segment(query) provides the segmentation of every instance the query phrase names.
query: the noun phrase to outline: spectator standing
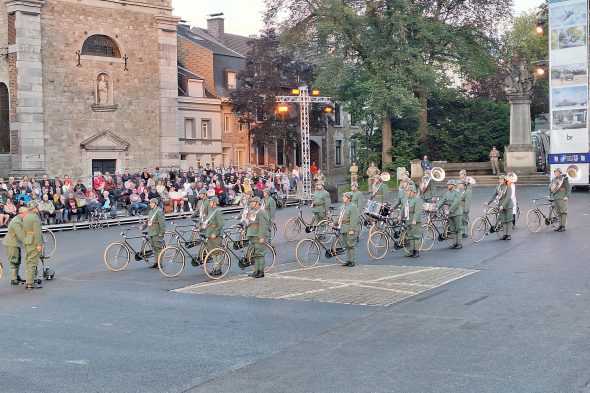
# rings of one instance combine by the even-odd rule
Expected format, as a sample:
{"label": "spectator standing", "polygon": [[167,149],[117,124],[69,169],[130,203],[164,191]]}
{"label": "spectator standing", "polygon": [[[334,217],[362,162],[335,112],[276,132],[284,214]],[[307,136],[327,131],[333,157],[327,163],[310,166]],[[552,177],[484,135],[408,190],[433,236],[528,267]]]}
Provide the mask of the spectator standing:
{"label": "spectator standing", "polygon": [[430,170],[432,169],[432,165],[430,160],[429,160],[427,155],[424,155],[422,160],[421,163],[421,167],[424,173],[426,170]]}
{"label": "spectator standing", "polygon": [[499,161],[500,153],[496,148],[494,145],[493,147],[489,154],[490,160],[492,167],[493,174],[495,175],[500,173],[499,165]]}

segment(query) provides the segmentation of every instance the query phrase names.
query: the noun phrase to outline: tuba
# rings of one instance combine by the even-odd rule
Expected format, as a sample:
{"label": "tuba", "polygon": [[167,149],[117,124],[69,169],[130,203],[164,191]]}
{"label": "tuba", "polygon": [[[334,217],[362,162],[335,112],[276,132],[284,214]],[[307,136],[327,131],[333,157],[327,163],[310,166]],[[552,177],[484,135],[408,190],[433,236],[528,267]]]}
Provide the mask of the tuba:
{"label": "tuba", "polygon": [[561,175],[561,176],[556,177],[552,180],[550,185],[550,189],[552,193],[557,193],[561,187],[563,183],[565,176]]}
{"label": "tuba", "polygon": [[516,183],[518,179],[518,176],[513,172],[508,172],[506,176],[509,182],[514,183]]}
{"label": "tuba", "polygon": [[432,178],[430,170],[428,170],[424,175],[421,180],[419,187],[421,192],[424,193],[427,188]]}
{"label": "tuba", "polygon": [[472,185],[476,184],[476,180],[472,177],[471,176],[467,176],[465,179],[465,182],[466,180],[467,184]]}
{"label": "tuba", "polygon": [[381,180],[384,182],[388,182],[391,178],[390,174],[386,172],[382,172],[380,175]]}
{"label": "tuba", "polygon": [[445,178],[445,172],[443,168],[439,167],[435,167],[431,169],[431,177],[434,181],[439,182],[444,180]]}
{"label": "tuba", "polygon": [[576,165],[569,165],[566,171],[567,176],[573,181],[578,181],[581,179],[582,175],[582,170]]}

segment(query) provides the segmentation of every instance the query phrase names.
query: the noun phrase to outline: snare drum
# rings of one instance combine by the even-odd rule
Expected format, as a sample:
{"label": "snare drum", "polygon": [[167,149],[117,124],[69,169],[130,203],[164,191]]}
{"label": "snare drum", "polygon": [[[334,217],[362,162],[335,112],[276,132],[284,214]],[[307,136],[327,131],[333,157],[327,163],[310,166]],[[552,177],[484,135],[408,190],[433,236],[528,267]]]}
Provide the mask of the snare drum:
{"label": "snare drum", "polygon": [[436,204],[434,203],[424,203],[423,206],[423,211],[428,212],[432,212],[437,210]]}
{"label": "snare drum", "polygon": [[376,202],[372,201],[369,201],[365,209],[365,213],[370,216],[376,218],[380,218],[378,219],[384,218],[388,216],[391,209],[391,207],[389,204]]}

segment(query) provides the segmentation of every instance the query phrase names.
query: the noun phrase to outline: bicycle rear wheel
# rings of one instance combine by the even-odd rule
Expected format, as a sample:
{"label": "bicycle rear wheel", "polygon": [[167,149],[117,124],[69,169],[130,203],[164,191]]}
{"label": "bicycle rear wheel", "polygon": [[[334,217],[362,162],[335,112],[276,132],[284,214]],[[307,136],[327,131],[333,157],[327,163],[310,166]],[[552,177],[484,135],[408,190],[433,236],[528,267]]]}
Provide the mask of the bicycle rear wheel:
{"label": "bicycle rear wheel", "polygon": [[46,258],[52,256],[56,249],[57,245],[55,234],[49,229],[43,229],[42,233],[43,241],[42,251],[41,254]]}
{"label": "bicycle rear wheel", "polygon": [[158,262],[157,257],[160,257],[154,255],[154,252],[150,243],[147,239],[143,241],[142,247],[140,253],[142,259],[147,263],[150,268],[154,268],[157,266]]}
{"label": "bicycle rear wheel", "polygon": [[542,219],[541,215],[537,209],[531,209],[527,212],[526,219],[526,223],[527,227],[531,233],[535,233],[539,232],[542,227]]}
{"label": "bicycle rear wheel", "polygon": [[445,238],[446,242],[449,246],[453,246],[455,244],[455,240],[450,230],[450,225],[447,223],[446,223],[443,229],[443,237]]}
{"label": "bicycle rear wheel", "polygon": [[487,220],[483,217],[478,217],[473,223],[470,230],[470,236],[473,242],[477,243],[481,241],[489,231],[489,225]]}
{"label": "bicycle rear wheel", "polygon": [[[406,253],[410,253],[414,250],[410,248],[410,244],[409,235],[407,229],[404,229],[400,235],[400,244],[403,248]],[[419,251],[420,249],[421,251],[424,238],[423,234],[421,232],[420,237],[419,242],[420,242],[420,246]]]}
{"label": "bicycle rear wheel", "polygon": [[127,266],[130,260],[131,255],[130,251],[124,243],[118,242],[114,242],[107,246],[105,250],[103,255],[105,264],[108,269],[112,271],[116,272],[124,270]]}
{"label": "bicycle rear wheel", "polygon": [[375,231],[371,232],[367,241],[367,250],[369,255],[374,259],[378,260],[383,258],[387,254],[389,247],[389,236],[383,231]]}
{"label": "bicycle rear wheel", "polygon": [[229,272],[231,268],[231,257],[229,253],[222,248],[214,248],[207,253],[204,259],[203,264],[203,269],[205,274],[209,279],[214,280],[218,280],[224,278]]}
{"label": "bicycle rear wheel", "polygon": [[305,268],[312,267],[318,263],[320,259],[320,247],[314,239],[308,238],[304,238],[297,244],[295,252],[296,252],[296,260],[299,265]]}
{"label": "bicycle rear wheel", "polygon": [[181,249],[176,246],[166,246],[161,252],[159,256],[158,263],[158,268],[163,275],[167,277],[175,277],[179,275],[183,270],[185,266],[185,257],[184,253]]}
{"label": "bicycle rear wheel", "polygon": [[346,249],[346,247],[344,241],[341,236],[337,236],[333,238],[333,240],[331,250],[332,254],[338,262],[342,263],[347,262]]}
{"label": "bicycle rear wheel", "polygon": [[[265,267],[264,271],[266,273],[270,271],[274,265],[276,258],[276,252],[273,246],[269,244],[265,244],[264,250],[265,263]],[[247,253],[247,260],[252,263],[248,265],[253,272],[255,270],[254,255],[253,256],[254,251],[254,247],[249,247]]]}
{"label": "bicycle rear wheel", "polygon": [[333,221],[325,219],[319,222],[315,228],[315,232],[317,235],[317,240],[324,244],[328,244],[333,238],[334,234],[329,225]]}
{"label": "bicycle rear wheel", "polygon": [[285,223],[284,232],[284,238],[289,242],[296,240],[300,234],[302,229],[302,225],[298,217],[294,217],[290,219]]}
{"label": "bicycle rear wheel", "polygon": [[559,219],[556,211],[554,207],[553,206],[550,208],[549,217],[549,221],[551,228],[556,229],[559,227],[560,223],[559,224]]}
{"label": "bicycle rear wheel", "polygon": [[423,234],[423,241],[421,250],[423,251],[427,251],[431,250],[433,246],[437,239],[437,233],[433,226],[430,224],[426,224],[422,225],[421,230]]}

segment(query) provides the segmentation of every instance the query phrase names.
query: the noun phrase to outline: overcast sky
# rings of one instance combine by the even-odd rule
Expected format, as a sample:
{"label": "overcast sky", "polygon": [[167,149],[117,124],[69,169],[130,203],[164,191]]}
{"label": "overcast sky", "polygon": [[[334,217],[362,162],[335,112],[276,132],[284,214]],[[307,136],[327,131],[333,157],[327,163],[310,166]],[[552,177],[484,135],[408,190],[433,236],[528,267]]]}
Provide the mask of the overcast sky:
{"label": "overcast sky", "polygon": [[[264,0],[172,0],[173,7],[175,8],[174,14],[181,17],[193,26],[206,27],[206,20],[208,14],[223,12],[225,20],[225,32],[248,36],[257,33],[263,26],[261,18],[261,14],[264,9]],[[544,0],[514,0],[516,14],[534,8],[541,4]]]}

